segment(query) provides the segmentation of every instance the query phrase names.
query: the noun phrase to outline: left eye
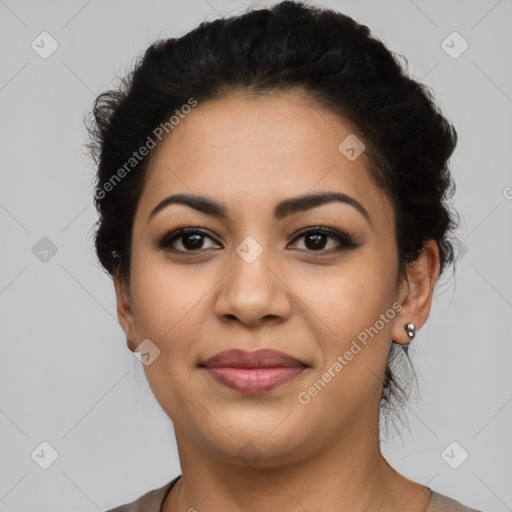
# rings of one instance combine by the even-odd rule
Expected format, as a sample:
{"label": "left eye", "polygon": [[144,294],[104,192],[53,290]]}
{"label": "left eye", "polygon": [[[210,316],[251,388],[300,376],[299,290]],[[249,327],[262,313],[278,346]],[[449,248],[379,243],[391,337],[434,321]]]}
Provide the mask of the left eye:
{"label": "left eye", "polygon": [[[292,243],[304,238],[305,242],[305,249],[299,248],[300,250],[304,250],[316,252],[332,252],[339,251],[345,248],[355,247],[357,245],[349,236],[335,230],[328,228],[317,228],[304,231],[296,236]],[[211,240],[215,245],[220,246],[207,233],[202,230],[195,228],[183,228],[166,235],[158,242],[159,248],[179,252],[195,252],[205,248],[203,246],[205,238]],[[334,246],[326,247],[326,243],[329,238],[335,242]],[[175,247],[175,244],[178,240],[182,248]]]}
{"label": "left eye", "polygon": [[[351,244],[349,239],[340,233],[322,230],[318,229],[319,230],[311,230],[304,232],[295,238],[294,241],[304,239],[304,243],[306,250],[318,251],[322,251],[324,250],[330,252],[334,249],[335,250],[341,246],[350,246]],[[327,241],[330,239],[335,242],[334,246],[326,247]]]}

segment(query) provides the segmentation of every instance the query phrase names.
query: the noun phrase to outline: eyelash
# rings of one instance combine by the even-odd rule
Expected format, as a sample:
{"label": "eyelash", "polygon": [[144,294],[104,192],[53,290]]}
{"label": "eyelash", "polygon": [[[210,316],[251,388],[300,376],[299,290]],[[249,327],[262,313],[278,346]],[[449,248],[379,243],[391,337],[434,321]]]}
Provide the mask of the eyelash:
{"label": "eyelash", "polygon": [[[310,253],[319,253],[324,255],[328,255],[340,252],[345,249],[355,248],[361,244],[355,243],[352,237],[348,235],[331,228],[323,227],[309,227],[299,232],[292,241],[292,243],[303,237],[313,234],[320,234],[333,239],[338,242],[339,247],[335,248],[315,250],[309,249],[300,249]],[[197,254],[203,249],[191,250],[186,250],[176,249],[171,246],[174,241],[181,238],[182,239],[189,235],[201,235],[208,238],[217,243],[205,230],[198,228],[181,228],[165,235],[158,243],[158,247],[163,250],[170,252],[181,254],[189,253],[193,254]]]}

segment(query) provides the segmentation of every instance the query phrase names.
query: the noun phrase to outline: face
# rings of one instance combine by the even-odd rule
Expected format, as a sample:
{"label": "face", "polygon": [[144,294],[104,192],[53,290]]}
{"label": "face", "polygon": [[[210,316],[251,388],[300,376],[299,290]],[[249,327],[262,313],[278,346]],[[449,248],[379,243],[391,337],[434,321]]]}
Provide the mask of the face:
{"label": "face", "polygon": [[[155,359],[143,368],[156,398],[171,419],[182,442],[201,447],[202,452],[234,462],[250,441],[262,458],[261,464],[271,466],[315,453],[339,440],[363,436],[377,425],[383,375],[392,341],[408,342],[402,323],[423,320],[404,315],[400,305],[407,298],[408,284],[399,284],[394,209],[388,197],[378,188],[367,171],[368,160],[365,153],[351,160],[338,147],[354,130],[348,123],[293,91],[264,97],[235,96],[198,105],[177,125],[153,155],[133,226],[130,288],[116,284],[119,318],[132,348],[149,338]],[[234,348],[249,353],[266,348],[283,354],[257,358],[253,368],[232,354],[205,367],[211,357]],[[206,200],[197,206],[164,200],[175,194],[202,196]],[[305,195],[330,194],[331,200],[299,200]],[[186,227],[189,233],[176,233]]]}

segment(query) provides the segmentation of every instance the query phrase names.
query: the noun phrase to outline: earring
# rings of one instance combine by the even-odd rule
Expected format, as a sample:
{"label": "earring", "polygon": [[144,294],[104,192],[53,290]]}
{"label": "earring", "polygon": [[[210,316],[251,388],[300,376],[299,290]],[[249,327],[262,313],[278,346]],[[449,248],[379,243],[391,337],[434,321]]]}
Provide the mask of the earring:
{"label": "earring", "polygon": [[409,322],[409,323],[404,324],[404,328],[407,333],[408,337],[412,340],[413,339],[415,335],[416,327],[414,323],[413,322]]}

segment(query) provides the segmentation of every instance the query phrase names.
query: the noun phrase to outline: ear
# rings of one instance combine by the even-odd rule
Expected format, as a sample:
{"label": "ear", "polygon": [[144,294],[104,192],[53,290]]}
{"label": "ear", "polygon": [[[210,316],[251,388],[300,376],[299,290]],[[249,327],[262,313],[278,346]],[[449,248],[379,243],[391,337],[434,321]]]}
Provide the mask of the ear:
{"label": "ear", "polygon": [[115,289],[117,304],[117,314],[118,320],[126,336],[127,344],[128,348],[133,352],[137,346],[133,341],[135,338],[135,331],[136,333],[134,317],[132,311],[130,293],[128,283],[127,283],[121,279],[118,269],[116,269],[113,274],[113,280]]}
{"label": "ear", "polygon": [[418,259],[407,266],[406,274],[399,286],[399,302],[403,307],[397,315],[393,331],[393,340],[400,344],[408,344],[411,340],[404,328],[404,324],[412,322],[416,325],[416,332],[424,325],[428,317],[431,306],[435,284],[439,276],[440,266],[438,244],[433,240],[428,240],[424,245],[422,250]]}

